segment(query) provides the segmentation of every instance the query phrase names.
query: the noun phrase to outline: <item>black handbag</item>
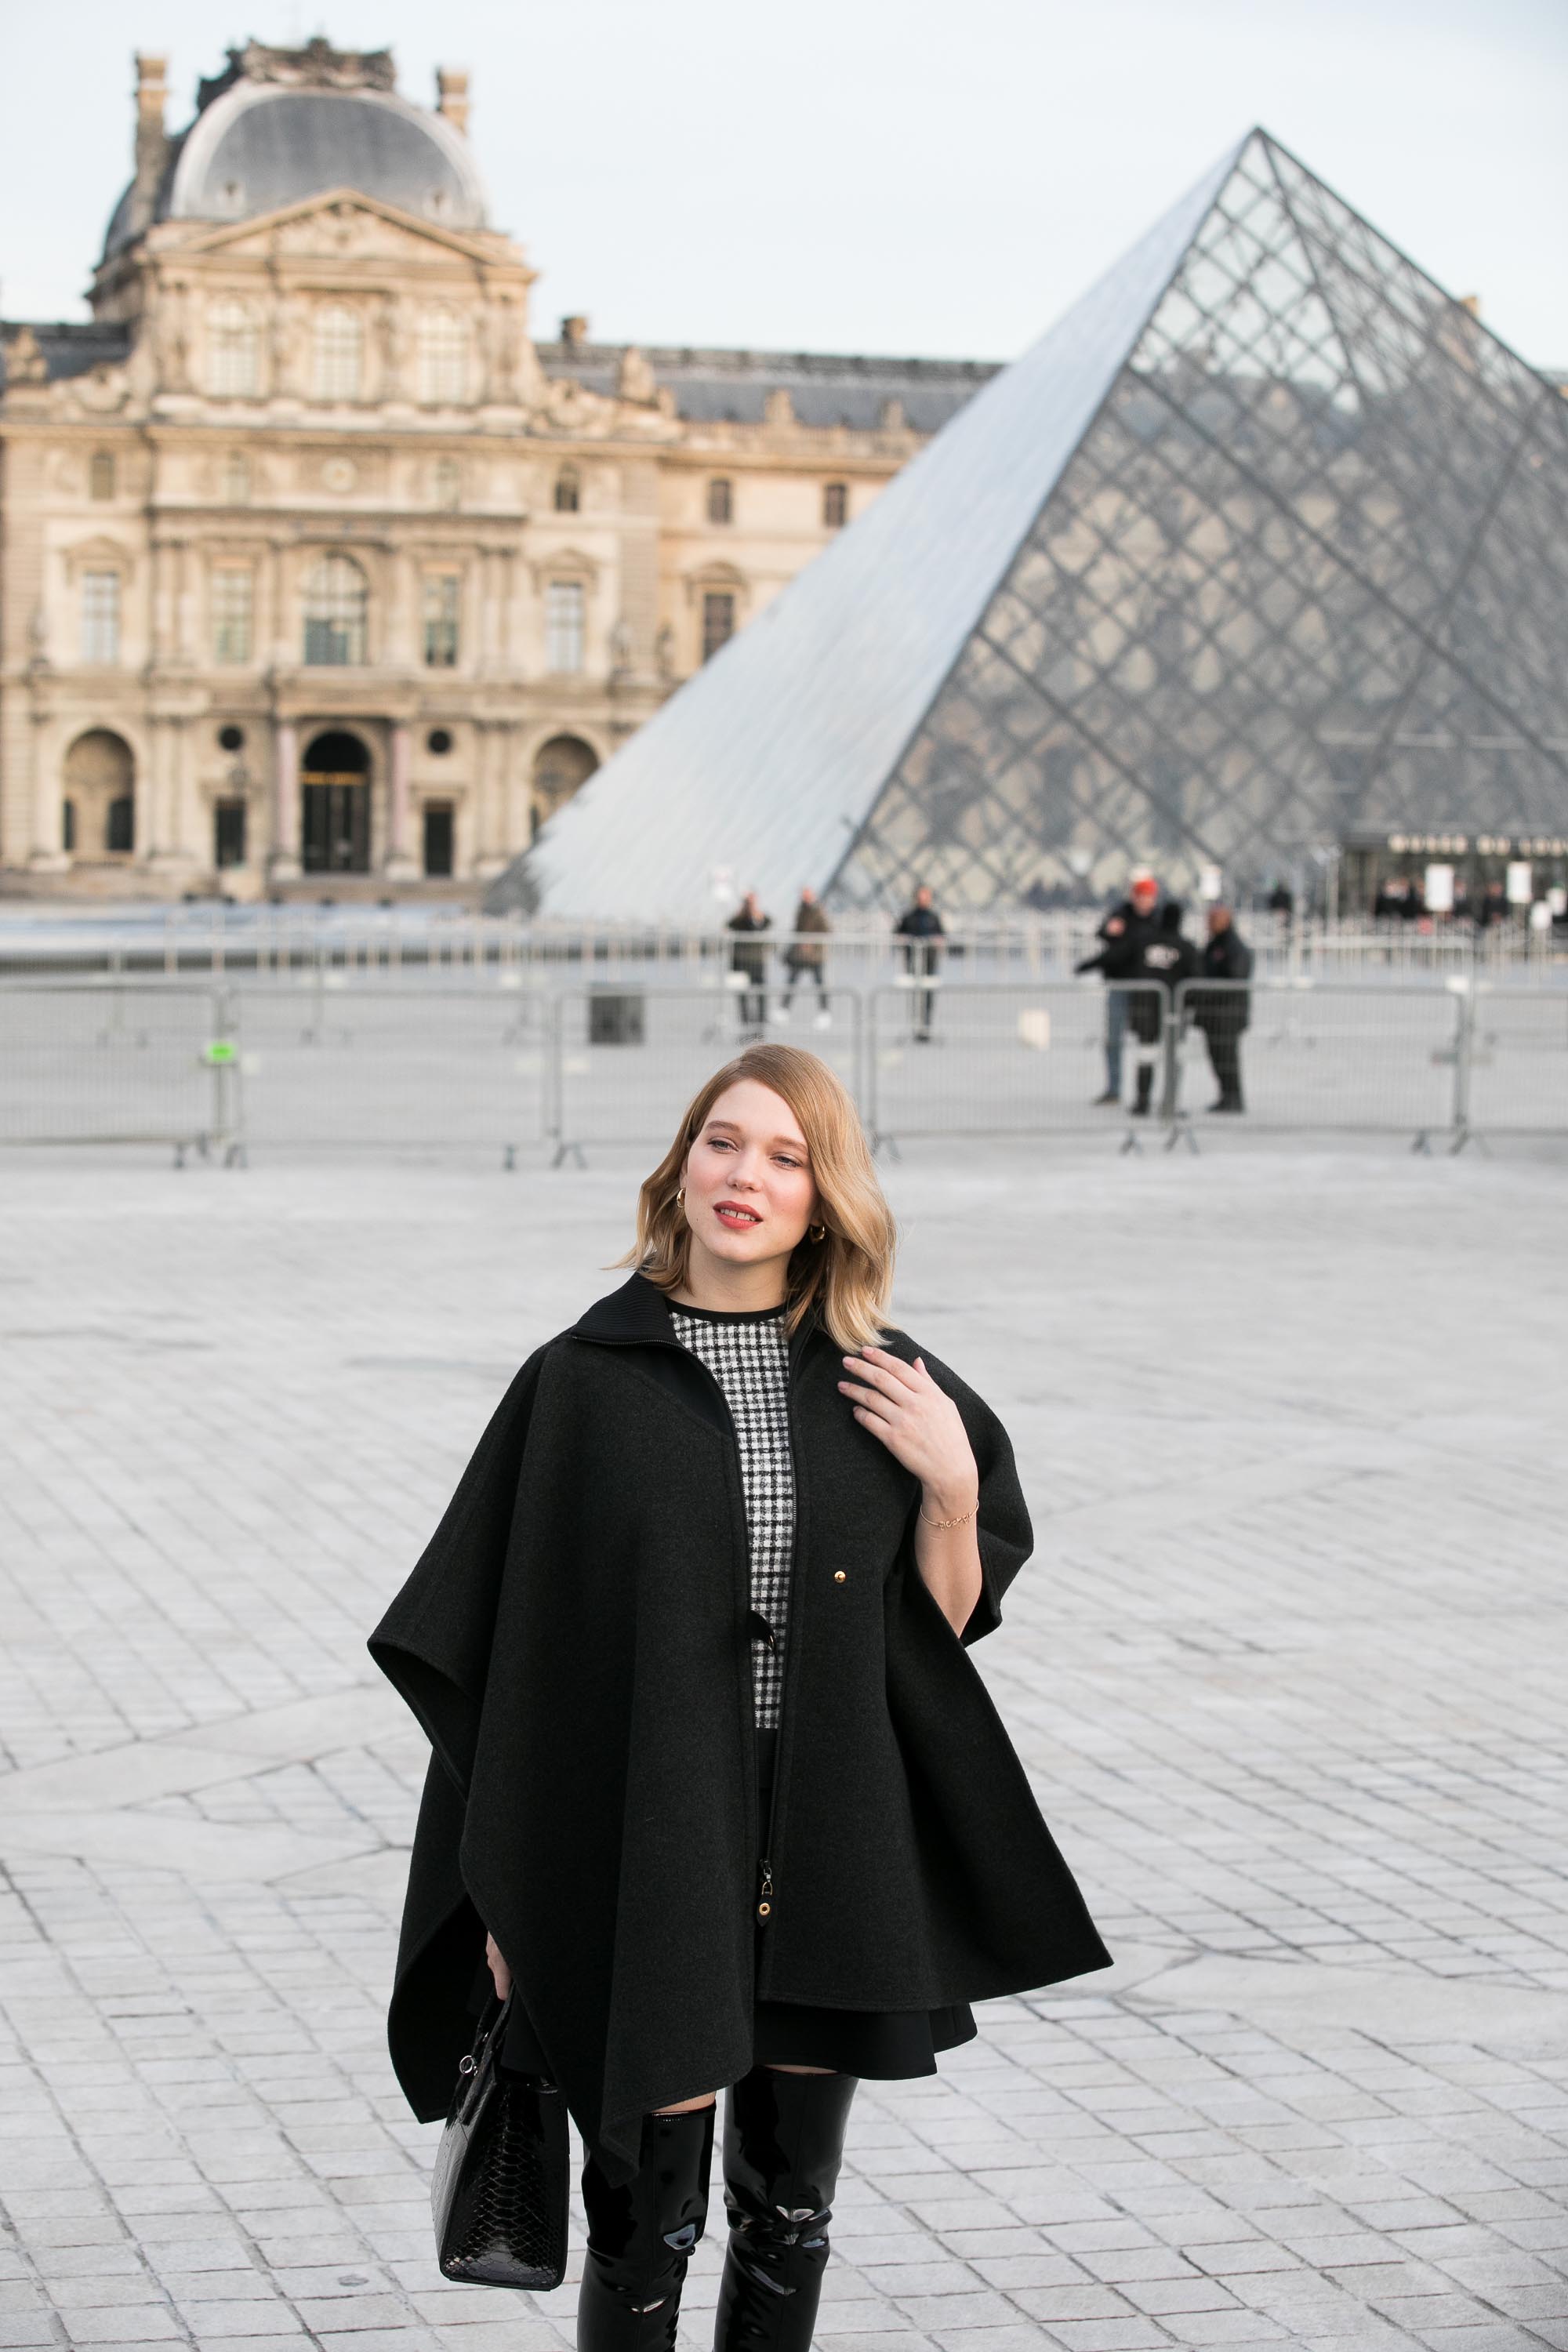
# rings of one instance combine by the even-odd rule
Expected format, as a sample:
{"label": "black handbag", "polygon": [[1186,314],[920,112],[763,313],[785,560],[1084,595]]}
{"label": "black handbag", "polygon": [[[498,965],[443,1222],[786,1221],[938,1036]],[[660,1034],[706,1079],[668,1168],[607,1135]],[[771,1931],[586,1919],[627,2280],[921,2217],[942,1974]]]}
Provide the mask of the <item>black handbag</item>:
{"label": "black handbag", "polygon": [[450,2280],[544,2292],[560,2284],[564,2273],[567,2243],[568,2156],[566,2105],[557,2086],[542,2077],[516,2073],[499,2063],[510,2004],[490,2003],[481,2018],[472,2052],[461,2061],[453,2101],[437,2153],[430,2189],[439,2267]]}

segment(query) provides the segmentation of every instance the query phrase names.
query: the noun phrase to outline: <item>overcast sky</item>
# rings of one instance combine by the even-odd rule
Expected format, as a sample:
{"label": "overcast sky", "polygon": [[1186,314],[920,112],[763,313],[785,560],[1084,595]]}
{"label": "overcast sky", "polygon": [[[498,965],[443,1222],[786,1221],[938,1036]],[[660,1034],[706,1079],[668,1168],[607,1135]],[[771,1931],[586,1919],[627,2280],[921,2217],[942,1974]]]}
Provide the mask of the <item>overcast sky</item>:
{"label": "overcast sky", "polygon": [[534,295],[539,332],[577,310],[605,340],[931,355],[1013,356],[1248,126],[1260,121],[1454,293],[1479,292],[1487,322],[1538,365],[1568,367],[1568,0],[16,0],[0,43],[0,304],[8,317],[76,317],[110,211],[129,173],[133,47],[169,56],[172,130],[190,119],[196,81],[244,37],[395,47],[404,93],[427,101],[437,61],[471,69],[474,141],[496,223],[522,239],[542,276]]}

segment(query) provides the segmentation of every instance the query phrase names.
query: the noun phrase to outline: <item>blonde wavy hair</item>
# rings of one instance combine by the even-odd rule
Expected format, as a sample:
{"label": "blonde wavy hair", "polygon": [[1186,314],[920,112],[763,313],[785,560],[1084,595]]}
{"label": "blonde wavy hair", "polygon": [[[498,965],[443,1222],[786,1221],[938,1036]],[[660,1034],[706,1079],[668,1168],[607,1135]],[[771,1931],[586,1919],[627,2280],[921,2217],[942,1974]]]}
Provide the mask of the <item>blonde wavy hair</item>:
{"label": "blonde wavy hair", "polygon": [[793,1254],[787,1269],[786,1328],[792,1333],[815,1311],[836,1346],[847,1352],[879,1340],[887,1322],[897,1242],[896,1224],[882,1192],[854,1103],[837,1074],[816,1055],[789,1045],[761,1042],[751,1045],[711,1076],[687,1107],[668,1152],[640,1187],[636,1244],[616,1264],[633,1267],[667,1294],[680,1287],[686,1280],[691,1236],[679,1193],[685,1160],[720,1097],[736,1084],[753,1079],[781,1097],[794,1113],[807,1148],[818,1203],[815,1221],[827,1227],[820,1243],[805,1237]]}

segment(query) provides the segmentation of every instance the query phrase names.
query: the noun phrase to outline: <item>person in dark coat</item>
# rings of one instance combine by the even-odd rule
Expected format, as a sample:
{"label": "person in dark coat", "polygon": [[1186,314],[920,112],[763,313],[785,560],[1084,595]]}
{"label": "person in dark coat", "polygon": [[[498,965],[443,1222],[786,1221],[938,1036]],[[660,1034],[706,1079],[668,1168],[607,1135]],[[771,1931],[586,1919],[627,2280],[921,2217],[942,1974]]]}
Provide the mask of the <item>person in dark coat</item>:
{"label": "person in dark coat", "polygon": [[771,919],[763,909],[756,891],[748,891],[738,912],[729,919],[727,929],[740,935],[731,951],[731,971],[751,983],[740,992],[739,1016],[742,1039],[758,1035],[765,1025],[766,1011],[765,985],[768,948],[750,936],[771,930]]}
{"label": "person in dark coat", "polygon": [[686,2260],[706,2221],[716,2091],[727,2090],[722,2158],[730,2234],[715,2337],[721,2352],[807,2352],[845,2129],[857,2079],[918,2076],[975,2030],[969,2004],[1104,1968],[1109,1958],[968,1650],[999,1624],[1004,1596],[1031,1551],[1030,1524],[1005,1430],[973,1389],[887,1319],[895,1234],[852,1102],[835,1074],[811,1054],[767,1043],[752,1046],[703,1086],[642,1192],[630,1278],[527,1360],[498,1409],[427,1548],[371,1639],[371,1653],[419,1718],[433,1748],[416,1832],[389,2022],[392,2062],[416,2116],[439,2116],[472,2035],[474,1983],[486,1961],[507,2006],[504,2060],[557,2082],[584,2136],[588,2246],[577,2319],[580,2352],[672,2352]]}
{"label": "person in dark coat", "polygon": [[830,1025],[829,1000],[826,978],[824,940],[831,933],[831,924],[811,887],[803,886],[794,921],[794,935],[784,955],[787,982],[781,1000],[780,1017],[787,1020],[795,990],[805,979],[815,983],[818,1003],[816,1024],[819,1029]]}
{"label": "person in dark coat", "polygon": [[1184,908],[1180,901],[1168,899],[1162,905],[1153,935],[1143,940],[1131,978],[1136,984],[1127,997],[1127,1024],[1136,1042],[1136,1089],[1131,1115],[1142,1118],[1151,1115],[1156,1070],[1163,1058],[1169,1076],[1171,1066],[1168,1047],[1173,1041],[1174,992],[1181,983],[1194,977],[1199,968],[1197,950],[1183,933]]}
{"label": "person in dark coat", "polygon": [[1155,935],[1159,886],[1152,875],[1138,874],[1131,880],[1128,898],[1110,911],[1096,929],[1102,945],[1098,953],[1079,961],[1074,968],[1079,974],[1098,970],[1106,981],[1105,1087],[1095,1106],[1119,1105],[1121,1096],[1122,1068],[1128,1017],[1128,998],[1122,986],[1137,971],[1143,946]]}
{"label": "person in dark coat", "polygon": [[[912,977],[931,980],[938,974],[941,954],[938,943],[946,934],[930,887],[923,884],[917,888],[912,904],[900,917],[894,935],[903,940],[906,971]],[[929,985],[919,990],[914,1033],[917,1041],[929,1042],[932,1030],[935,993]]]}
{"label": "person in dark coat", "polygon": [[1218,1113],[1240,1113],[1245,1109],[1240,1066],[1240,1037],[1249,1023],[1250,992],[1241,984],[1251,979],[1253,955],[1237,929],[1231,909],[1221,903],[1210,907],[1207,920],[1208,936],[1201,957],[1201,977],[1228,984],[1210,991],[1194,989],[1188,998],[1193,1024],[1203,1031],[1219,1093],[1209,1110]]}

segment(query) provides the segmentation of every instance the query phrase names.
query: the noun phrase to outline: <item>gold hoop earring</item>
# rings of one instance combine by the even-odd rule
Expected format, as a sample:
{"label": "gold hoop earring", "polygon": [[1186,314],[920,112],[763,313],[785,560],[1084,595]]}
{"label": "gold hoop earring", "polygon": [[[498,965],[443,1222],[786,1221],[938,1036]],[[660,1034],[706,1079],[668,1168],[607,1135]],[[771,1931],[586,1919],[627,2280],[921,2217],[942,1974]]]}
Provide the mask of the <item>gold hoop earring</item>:
{"label": "gold hoop earring", "polygon": [[679,1188],[675,1196],[675,1205],[679,1208],[684,1208],[685,1191],[683,1186]]}
{"label": "gold hoop earring", "polygon": [[827,1230],[824,1223],[808,1226],[808,1238],[815,1244],[819,1244],[826,1238]]}

